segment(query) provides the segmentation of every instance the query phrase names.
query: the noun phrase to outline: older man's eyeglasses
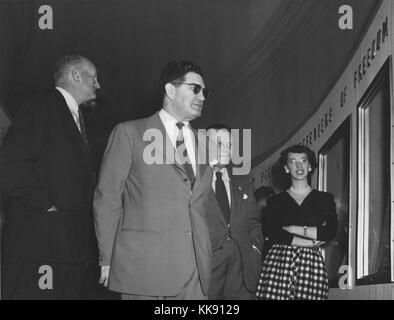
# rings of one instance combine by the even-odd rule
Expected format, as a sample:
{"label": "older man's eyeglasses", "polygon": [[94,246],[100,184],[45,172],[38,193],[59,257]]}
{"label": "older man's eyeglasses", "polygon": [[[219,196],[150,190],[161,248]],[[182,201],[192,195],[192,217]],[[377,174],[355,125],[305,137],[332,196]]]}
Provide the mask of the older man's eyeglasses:
{"label": "older man's eyeglasses", "polygon": [[195,83],[187,83],[173,82],[173,84],[182,85],[186,85],[193,86],[193,93],[196,95],[198,95],[201,91],[202,90],[204,97],[207,98],[209,94],[209,90],[206,88],[201,88],[203,87],[199,84]]}

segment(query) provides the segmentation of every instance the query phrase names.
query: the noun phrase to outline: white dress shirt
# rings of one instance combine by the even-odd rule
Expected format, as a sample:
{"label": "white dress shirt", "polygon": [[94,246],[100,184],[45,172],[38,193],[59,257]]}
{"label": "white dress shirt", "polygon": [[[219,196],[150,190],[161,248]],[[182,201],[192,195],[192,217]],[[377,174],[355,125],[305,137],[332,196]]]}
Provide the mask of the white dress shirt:
{"label": "white dress shirt", "polygon": [[[230,209],[231,207],[231,200],[230,183],[230,179],[226,167],[225,167],[220,170],[217,170],[222,173],[222,179],[224,183],[226,190],[229,202]],[[216,194],[216,172],[218,171],[214,171],[212,182],[212,188]]]}
{"label": "white dress shirt", "polygon": [[[195,147],[194,149],[195,143],[195,137],[193,132],[188,121],[183,121],[184,126],[182,128],[184,140],[187,152],[189,158],[195,175],[196,175],[196,168]],[[176,140],[180,129],[176,126],[177,120],[171,115],[163,109],[160,109],[159,115],[163,123],[170,140],[175,149],[176,147]]]}
{"label": "white dress shirt", "polygon": [[81,130],[79,120],[79,108],[78,104],[71,94],[69,93],[64,89],[60,87],[56,87],[56,88],[62,95],[66,101],[67,106],[68,106],[70,111],[79,130],[80,132]]}

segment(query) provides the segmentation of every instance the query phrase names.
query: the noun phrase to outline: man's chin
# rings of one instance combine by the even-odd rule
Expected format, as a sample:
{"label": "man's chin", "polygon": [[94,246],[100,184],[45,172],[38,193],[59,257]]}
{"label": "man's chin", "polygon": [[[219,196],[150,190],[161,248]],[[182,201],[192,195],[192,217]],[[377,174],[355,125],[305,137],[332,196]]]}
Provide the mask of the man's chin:
{"label": "man's chin", "polygon": [[200,117],[202,114],[202,109],[198,110],[196,110],[195,113],[195,119]]}
{"label": "man's chin", "polygon": [[192,105],[192,109],[194,110],[194,113],[201,115],[203,107],[199,105]]}
{"label": "man's chin", "polygon": [[184,119],[187,121],[192,121],[200,117],[201,115],[201,111],[197,112],[197,111],[192,114],[190,114],[190,116]]}
{"label": "man's chin", "polygon": [[82,105],[88,108],[90,107],[94,107],[98,104],[96,98],[92,99],[86,101],[82,103]]}

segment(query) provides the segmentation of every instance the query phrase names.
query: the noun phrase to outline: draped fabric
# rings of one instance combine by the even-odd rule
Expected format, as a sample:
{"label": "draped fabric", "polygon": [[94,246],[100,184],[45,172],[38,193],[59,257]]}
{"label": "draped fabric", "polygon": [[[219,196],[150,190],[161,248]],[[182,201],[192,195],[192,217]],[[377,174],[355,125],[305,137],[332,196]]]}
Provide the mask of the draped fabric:
{"label": "draped fabric", "polygon": [[[33,29],[33,1],[17,1],[5,0],[0,2],[0,109],[0,146],[11,117],[5,108],[5,102],[10,93],[10,89],[14,80],[14,76],[24,63],[30,47]],[[4,218],[6,206],[6,200],[0,188],[0,266],[1,264],[1,243],[2,229],[4,222]],[[0,269],[0,280],[1,278],[1,267]],[[0,281],[0,289],[1,287],[1,279]]]}
{"label": "draped fabric", "polygon": [[[21,101],[51,84],[51,71],[56,60],[65,54],[78,53],[88,56],[97,65],[102,86],[99,92],[100,106],[108,107],[109,111],[103,114],[102,121],[112,128],[117,122],[149,116],[157,110],[161,103],[158,87],[158,79],[162,67],[170,60],[189,59],[198,63],[204,69],[204,80],[212,93],[201,118],[193,126],[203,128],[215,122],[224,122],[234,128],[253,128],[252,158],[256,158],[269,149],[282,143],[314,112],[343,69],[344,63],[354,47],[379,0],[350,0],[346,3],[352,6],[358,18],[353,32],[344,32],[338,28],[338,7],[344,3],[340,0],[250,0],[246,1],[232,0],[205,1],[159,0],[117,0],[75,1],[1,0],[0,5],[0,97],[13,115]],[[47,31],[38,29],[39,9],[42,4],[51,4],[54,16],[54,29]],[[104,126],[98,119],[97,124],[98,132]]]}
{"label": "draped fabric", "polygon": [[210,107],[205,110],[199,122],[224,123],[233,128],[252,128],[252,152],[253,166],[258,164],[291,137],[314,113],[339,77],[362,35],[365,27],[379,1],[370,1],[348,0],[346,4],[352,7],[357,18],[354,28],[351,32],[343,32],[338,26],[338,8],[344,4],[342,0],[319,1],[315,0],[291,0],[260,33],[250,45],[221,76],[220,83],[212,92],[208,103]]}
{"label": "draped fabric", "polygon": [[7,97],[10,93],[9,91],[15,79],[14,77],[18,70],[23,66],[31,44],[33,30],[34,12],[34,1],[16,1],[6,0],[0,2],[0,101],[4,102],[7,101]]}

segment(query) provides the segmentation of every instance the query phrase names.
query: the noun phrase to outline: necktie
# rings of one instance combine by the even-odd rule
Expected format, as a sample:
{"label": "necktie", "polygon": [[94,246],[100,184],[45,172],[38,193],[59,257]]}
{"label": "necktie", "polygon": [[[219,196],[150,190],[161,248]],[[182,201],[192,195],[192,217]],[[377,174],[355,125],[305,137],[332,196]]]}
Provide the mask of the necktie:
{"label": "necktie", "polygon": [[88,138],[87,137],[86,130],[83,118],[83,114],[82,113],[81,108],[78,108],[79,120],[80,130],[82,138],[89,150]]}
{"label": "necktie", "polygon": [[[183,165],[187,174],[193,185],[195,176],[194,173],[190,160],[187,153],[186,144],[185,146],[184,141],[183,131],[182,129],[184,125],[182,122],[177,122],[176,125],[177,126],[179,130],[176,141],[176,146],[177,152],[182,159],[187,159],[187,160]],[[183,151],[183,154],[180,153]],[[179,148],[182,147],[184,148]]]}
{"label": "necktie", "polygon": [[[80,132],[86,148],[86,150],[90,157],[90,152],[88,140],[86,132],[86,129],[83,117],[83,112],[82,114],[81,108],[78,108],[79,120]],[[92,184],[94,187],[96,186],[97,178],[95,173],[93,169],[92,174]]]}
{"label": "necktie", "polygon": [[218,171],[217,173],[216,171],[215,193],[216,198],[225,218],[227,222],[227,224],[230,220],[230,208],[228,196],[226,190],[225,185],[222,178],[222,173]]}

